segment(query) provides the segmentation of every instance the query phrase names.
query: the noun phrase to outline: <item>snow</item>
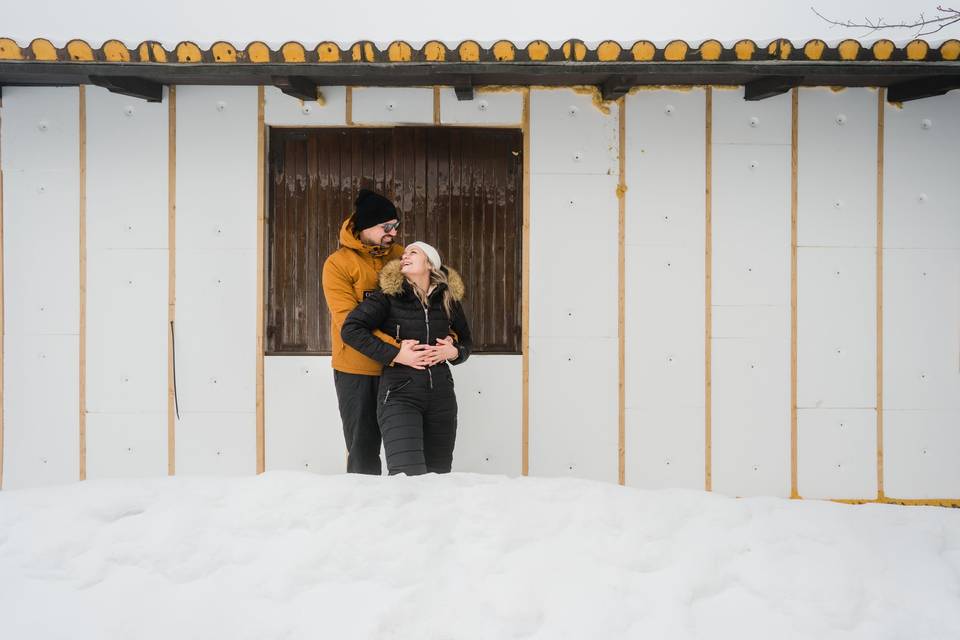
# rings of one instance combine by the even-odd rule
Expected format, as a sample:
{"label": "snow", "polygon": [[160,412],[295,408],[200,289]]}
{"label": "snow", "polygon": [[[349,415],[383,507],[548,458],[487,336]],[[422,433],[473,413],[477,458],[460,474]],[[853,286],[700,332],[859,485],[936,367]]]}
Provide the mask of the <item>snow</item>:
{"label": "snow", "polygon": [[0,638],[206,638],[423,638],[732,638],[825,639],[960,638],[960,509],[861,505],[765,498],[735,499],[697,491],[645,491],[573,479],[513,478],[467,474],[383,478],[273,471],[258,477],[90,481],[62,487],[0,491]]}
{"label": "snow", "polygon": [[[59,0],[33,0],[28,3],[7,2],[3,12],[3,37],[10,37],[25,45],[36,37],[46,37],[61,47],[72,38],[81,38],[98,47],[107,39],[116,38],[133,47],[145,40],[157,40],[169,48],[186,39],[206,48],[221,38],[241,47],[257,39],[277,48],[290,39],[312,46],[327,39],[345,47],[362,38],[383,45],[400,38],[417,45],[436,38],[453,45],[464,39],[477,39],[487,46],[502,38],[522,43],[541,38],[556,45],[569,38],[579,38],[593,44],[606,39],[617,39],[628,46],[640,38],[663,44],[675,38],[695,43],[713,38],[729,44],[746,37],[763,44],[781,36],[801,43],[817,37],[834,43],[849,37],[869,42],[884,37],[903,45],[915,37],[920,29],[893,29],[873,32],[830,25],[811,11],[811,5],[833,20],[883,20],[887,23],[913,22],[923,11],[928,18],[936,14],[936,1],[860,0],[801,2],[794,0],[737,0],[730,2],[695,0],[679,3],[627,0],[610,0],[597,8],[560,7],[551,0],[487,0],[481,4],[439,3],[428,0],[372,0],[362,3],[339,3],[293,0],[265,5],[248,0],[226,4],[201,0],[170,0],[160,3],[132,3],[127,0],[97,0],[69,3]],[[960,35],[960,23],[925,38],[935,44]]]}

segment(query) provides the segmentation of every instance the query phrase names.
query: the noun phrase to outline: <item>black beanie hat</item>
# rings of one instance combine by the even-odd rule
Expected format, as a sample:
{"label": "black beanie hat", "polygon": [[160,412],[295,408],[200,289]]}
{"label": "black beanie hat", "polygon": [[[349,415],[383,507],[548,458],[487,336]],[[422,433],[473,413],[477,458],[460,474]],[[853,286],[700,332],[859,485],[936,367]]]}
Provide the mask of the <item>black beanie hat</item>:
{"label": "black beanie hat", "polygon": [[355,202],[355,211],[353,219],[354,232],[358,233],[368,228],[399,218],[397,210],[393,203],[383,196],[367,189],[361,189]]}

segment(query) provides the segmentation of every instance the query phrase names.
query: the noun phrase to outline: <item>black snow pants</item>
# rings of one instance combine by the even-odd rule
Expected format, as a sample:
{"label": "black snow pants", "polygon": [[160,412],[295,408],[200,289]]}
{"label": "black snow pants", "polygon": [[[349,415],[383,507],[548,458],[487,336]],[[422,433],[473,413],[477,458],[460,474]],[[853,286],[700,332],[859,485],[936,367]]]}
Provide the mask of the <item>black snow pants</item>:
{"label": "black snow pants", "polygon": [[389,474],[418,475],[428,473],[450,473],[457,428],[457,405],[452,374],[447,364],[443,363],[425,370],[417,370],[406,367],[385,367],[381,378],[377,410]]}
{"label": "black snow pants", "polygon": [[347,451],[347,472],[374,475],[381,475],[382,471],[380,456],[381,438],[377,418],[377,399],[380,377],[347,373],[334,370],[334,380]]}

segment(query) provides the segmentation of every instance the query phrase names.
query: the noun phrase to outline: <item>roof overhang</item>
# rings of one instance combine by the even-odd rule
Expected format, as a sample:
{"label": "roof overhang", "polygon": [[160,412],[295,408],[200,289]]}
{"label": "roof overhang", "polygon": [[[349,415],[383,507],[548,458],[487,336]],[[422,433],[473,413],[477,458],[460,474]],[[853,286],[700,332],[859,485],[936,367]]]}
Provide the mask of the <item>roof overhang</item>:
{"label": "roof overhang", "polygon": [[240,50],[220,41],[205,51],[188,41],[169,51],[154,42],[144,42],[132,50],[114,39],[95,50],[79,39],[57,49],[47,40],[35,40],[25,48],[8,39],[0,39],[0,85],[45,86],[92,84],[150,100],[158,99],[162,85],[273,85],[290,94],[307,100],[319,86],[416,86],[447,85],[455,87],[460,98],[469,100],[474,86],[549,86],[594,85],[601,89],[604,99],[615,99],[637,86],[692,85],[744,85],[746,99],[760,99],[781,93],[795,86],[889,87],[888,100],[900,101],[940,94],[960,86],[960,41],[948,40],[935,49],[920,39],[899,48],[887,39],[867,45],[848,39],[831,48],[822,40],[811,40],[798,47],[786,40],[774,40],[764,47],[745,39],[728,48],[711,39],[694,47],[679,39],[660,47],[642,40],[629,47],[608,40],[589,50],[582,41],[571,40],[556,48],[537,40],[520,49],[505,39],[485,49],[472,40],[453,48],[434,40],[416,50],[400,40],[382,50],[369,42],[359,42],[344,50],[329,41],[310,49],[291,41],[276,51],[257,41]]}

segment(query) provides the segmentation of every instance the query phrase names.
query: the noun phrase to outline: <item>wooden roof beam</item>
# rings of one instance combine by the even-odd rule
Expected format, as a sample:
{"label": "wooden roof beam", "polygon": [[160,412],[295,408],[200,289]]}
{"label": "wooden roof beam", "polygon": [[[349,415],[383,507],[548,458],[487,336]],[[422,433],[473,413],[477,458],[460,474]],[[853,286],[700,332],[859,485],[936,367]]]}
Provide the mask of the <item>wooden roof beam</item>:
{"label": "wooden roof beam", "polygon": [[604,81],[599,87],[602,100],[607,101],[615,100],[626,95],[634,84],[626,78],[617,76],[611,76]]}
{"label": "wooden roof beam", "polygon": [[918,99],[942,95],[951,90],[960,89],[960,75],[928,77],[910,80],[890,85],[887,92],[887,100],[891,103],[900,103]]}
{"label": "wooden roof beam", "polygon": [[455,95],[459,101],[469,101],[474,99],[474,88],[472,76],[468,75],[458,79],[454,86]]}
{"label": "wooden roof beam", "polygon": [[91,84],[105,88],[109,91],[115,93],[145,100],[149,102],[162,102],[162,94],[163,84],[135,76],[103,76],[93,75],[88,77]]}
{"label": "wooden roof beam", "polygon": [[749,82],[744,85],[744,99],[747,101],[757,101],[783,94],[800,85],[803,79],[803,76],[770,76],[756,79]]}
{"label": "wooden roof beam", "polygon": [[314,81],[304,76],[272,76],[271,80],[274,86],[278,88],[281,92],[295,98],[305,101],[313,101],[317,100],[320,94],[319,89],[319,85]]}

